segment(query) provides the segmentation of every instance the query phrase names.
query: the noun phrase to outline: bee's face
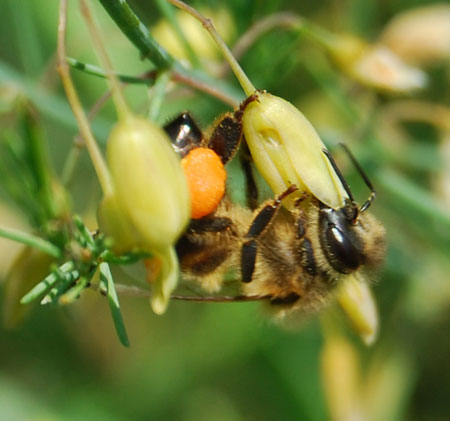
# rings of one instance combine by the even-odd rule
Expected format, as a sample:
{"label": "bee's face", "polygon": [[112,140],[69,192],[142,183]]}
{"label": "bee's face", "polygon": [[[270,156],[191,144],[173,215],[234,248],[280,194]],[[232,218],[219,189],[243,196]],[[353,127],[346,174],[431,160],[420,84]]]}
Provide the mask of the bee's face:
{"label": "bee's face", "polygon": [[355,219],[355,211],[353,207],[347,206],[336,210],[328,207],[323,206],[319,212],[319,234],[321,246],[328,261],[333,268],[339,273],[348,274],[354,272],[362,265],[373,266],[377,265],[382,258],[385,249],[384,240],[384,230],[382,226],[374,217],[367,213],[360,213]]}

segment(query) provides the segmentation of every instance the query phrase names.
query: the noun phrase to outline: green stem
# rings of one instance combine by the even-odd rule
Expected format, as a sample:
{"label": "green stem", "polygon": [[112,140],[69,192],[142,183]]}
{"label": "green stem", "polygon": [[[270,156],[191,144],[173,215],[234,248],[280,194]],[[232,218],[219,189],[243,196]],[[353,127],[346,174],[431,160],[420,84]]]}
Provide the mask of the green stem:
{"label": "green stem", "polygon": [[56,258],[61,258],[61,253],[60,249],[51,243],[39,237],[15,229],[3,227],[0,226],[0,237],[6,238],[38,249]]}
{"label": "green stem", "polygon": [[133,116],[123,94],[118,80],[113,71],[112,65],[101,37],[100,32],[86,1],[84,0],[80,0],[80,8],[87,26],[90,33],[94,48],[95,51],[102,65],[107,73],[107,79],[112,93],[112,97],[119,119],[125,120]]}
{"label": "green stem", "polygon": [[[190,70],[182,68],[182,66],[176,63],[174,66],[174,71],[170,72],[173,81],[184,84],[216,98],[234,107],[235,107],[242,101],[243,97],[239,90],[230,86],[223,82],[215,79],[198,70]],[[73,58],[67,58],[67,63],[73,68],[101,78],[107,78],[106,72],[99,67],[91,64],[81,62]],[[119,74],[115,75],[124,83],[153,85],[155,82],[155,77],[156,71],[150,71],[139,76],[123,75]],[[90,111],[89,118],[93,117]]]}
{"label": "green stem", "polygon": [[125,0],[99,0],[102,5],[121,30],[141,53],[144,58],[147,58],[154,63],[158,70],[163,70],[172,67],[176,74],[178,79],[185,81],[189,80],[198,82],[198,86],[206,85],[216,88],[217,96],[225,102],[233,105],[238,104],[243,100],[242,95],[233,87],[221,81],[211,77],[197,69],[190,70],[185,68],[177,61],[172,58],[152,37],[146,26],[131,9]]}
{"label": "green stem", "polygon": [[66,54],[65,41],[67,21],[67,0],[61,0],[60,7],[59,18],[57,50],[57,57],[58,69],[66,95],[79,126],[80,132],[83,137],[103,192],[105,196],[113,194],[113,184],[105,161],[94,137],[87,118],[82,106],[74,85],[70,76],[69,68],[66,61]]}
{"label": "green stem", "polygon": [[255,92],[255,88],[223,40],[217,32],[211,20],[206,18],[195,9],[191,7],[182,1],[178,0],[167,0],[172,4],[188,13],[198,20],[209,33],[220,50],[228,63],[239,82],[246,95],[249,96]]}
{"label": "green stem", "polygon": [[[67,57],[67,63],[74,69],[80,70],[88,74],[96,76],[102,78],[106,79],[108,77],[106,72],[101,68],[97,66],[87,63],[81,62],[74,58]],[[122,82],[132,84],[142,84],[151,85],[155,82],[153,78],[147,78],[143,77],[120,74],[115,73],[117,78]]]}
{"label": "green stem", "polygon": [[99,0],[103,7],[130,41],[137,47],[144,57],[153,62],[158,69],[164,69],[169,68],[174,64],[174,59],[154,40],[146,26],[133,11],[126,0]]}

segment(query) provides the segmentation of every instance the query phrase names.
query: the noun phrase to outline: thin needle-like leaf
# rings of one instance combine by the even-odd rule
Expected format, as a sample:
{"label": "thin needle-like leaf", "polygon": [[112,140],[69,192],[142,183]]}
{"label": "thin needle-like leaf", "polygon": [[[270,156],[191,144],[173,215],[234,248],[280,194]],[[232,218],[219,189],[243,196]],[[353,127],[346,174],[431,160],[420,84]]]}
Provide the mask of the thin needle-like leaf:
{"label": "thin needle-like leaf", "polygon": [[77,300],[80,295],[80,294],[87,286],[89,282],[89,278],[85,276],[79,278],[78,282],[71,288],[69,290],[59,297],[58,302],[61,305],[66,305],[71,304],[76,300]]}
{"label": "thin needle-like leaf", "polygon": [[14,229],[0,226],[0,237],[6,238],[38,249],[56,258],[61,258],[61,252],[59,248],[53,244],[39,237],[30,234],[25,232]]}
{"label": "thin needle-like leaf", "polygon": [[[23,304],[27,304],[38,298],[48,291],[60,280],[59,276],[55,273],[50,273],[44,280],[39,283],[30,291],[19,301]],[[69,261],[60,266],[59,270],[64,273],[74,270],[75,266],[74,261]]]}
{"label": "thin needle-like leaf", "polygon": [[113,320],[116,330],[118,336],[120,341],[124,346],[129,347],[130,345],[127,333],[125,327],[120,309],[120,305],[109,266],[105,261],[100,264],[100,278],[101,286],[103,283],[103,288],[106,286],[108,300]]}

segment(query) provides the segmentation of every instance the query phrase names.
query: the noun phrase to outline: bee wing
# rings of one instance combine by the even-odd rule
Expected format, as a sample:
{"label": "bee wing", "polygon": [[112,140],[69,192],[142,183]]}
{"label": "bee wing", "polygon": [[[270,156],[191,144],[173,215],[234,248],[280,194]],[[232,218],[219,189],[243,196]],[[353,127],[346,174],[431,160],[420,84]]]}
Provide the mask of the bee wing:
{"label": "bee wing", "polygon": [[245,137],[257,168],[275,194],[281,194],[290,184],[295,184],[299,189],[310,193],[327,206],[337,209],[343,206],[347,195],[339,179],[323,151],[325,146],[315,130],[309,122],[298,109],[285,100],[267,93],[261,93],[257,100],[248,105],[243,115],[243,128]]}

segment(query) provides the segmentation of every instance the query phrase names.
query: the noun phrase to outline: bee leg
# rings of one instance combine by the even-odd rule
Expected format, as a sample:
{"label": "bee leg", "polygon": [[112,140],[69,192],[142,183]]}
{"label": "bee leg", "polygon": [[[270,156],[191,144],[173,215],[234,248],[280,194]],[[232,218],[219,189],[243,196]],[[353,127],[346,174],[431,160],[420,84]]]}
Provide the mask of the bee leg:
{"label": "bee leg", "polygon": [[257,240],[270,225],[274,218],[282,203],[282,200],[290,194],[297,190],[296,185],[292,185],[271,202],[266,204],[259,210],[251,223],[248,231],[244,237],[245,238],[241,252],[241,272],[242,282],[246,283],[251,282],[256,262],[257,244]]}
{"label": "bee leg", "polygon": [[214,216],[208,216],[200,219],[192,220],[191,221],[187,230],[187,233],[194,233],[198,234],[207,233],[219,233],[223,232],[227,230],[231,230],[233,226],[233,222],[230,218],[226,217]]}
{"label": "bee leg", "polygon": [[248,240],[242,245],[241,254],[241,281],[247,283],[251,282],[256,262],[257,244],[255,239]]}
{"label": "bee leg", "polygon": [[179,153],[183,158],[192,149],[201,145],[203,138],[203,133],[189,112],[184,112],[163,127],[171,140],[175,151]]}
{"label": "bee leg", "polygon": [[244,100],[233,114],[225,114],[216,125],[208,141],[206,146],[215,151],[225,165],[234,156],[239,146],[242,139],[243,130],[242,123],[242,118],[246,107],[252,102],[256,100],[258,95],[255,93]]}
{"label": "bee leg", "polygon": [[252,210],[256,209],[258,205],[258,191],[255,180],[253,176],[251,156],[247,145],[244,138],[242,145],[240,159],[240,163],[245,176],[246,184],[246,195],[247,207]]}
{"label": "bee leg", "polygon": [[305,222],[306,218],[304,210],[300,207],[302,203],[309,195],[304,192],[295,200],[294,205],[294,212],[296,213],[295,222],[297,233],[297,239],[300,240],[305,236],[306,232]]}
{"label": "bee leg", "polygon": [[296,209],[297,214],[295,219],[295,223],[297,234],[297,240],[299,245],[298,250],[299,256],[298,258],[301,265],[307,273],[313,277],[317,275],[317,268],[314,253],[313,247],[311,242],[306,236],[306,216],[304,210],[300,208],[301,203],[309,196],[305,193],[296,200],[294,205]]}
{"label": "bee leg", "polygon": [[199,277],[207,275],[214,272],[228,257],[230,251],[226,245],[227,241],[222,242],[223,247],[212,247],[212,245],[218,241],[216,235],[233,236],[235,232],[232,219],[225,217],[217,217],[213,216],[196,220],[192,220],[185,234],[181,237],[176,246],[176,250],[183,270],[185,270]]}

